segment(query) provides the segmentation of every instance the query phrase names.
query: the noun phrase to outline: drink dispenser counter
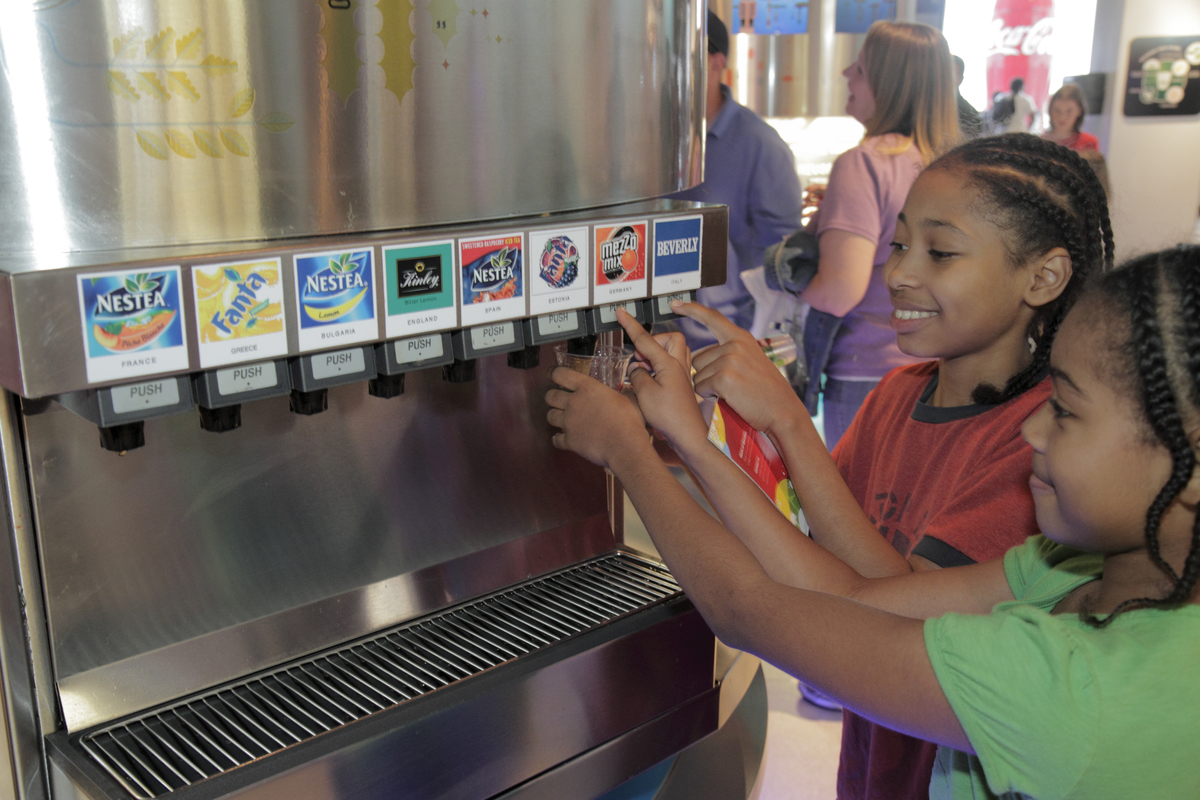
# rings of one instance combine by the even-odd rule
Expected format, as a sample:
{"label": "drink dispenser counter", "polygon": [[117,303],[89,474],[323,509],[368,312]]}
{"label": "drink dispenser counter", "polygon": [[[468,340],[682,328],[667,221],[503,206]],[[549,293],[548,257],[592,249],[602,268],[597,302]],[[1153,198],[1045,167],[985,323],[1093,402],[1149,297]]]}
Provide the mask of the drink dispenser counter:
{"label": "drink dispenser counter", "polygon": [[544,399],[556,344],[578,354],[619,341],[618,307],[648,326],[672,321],[670,302],[726,280],[727,208],[662,199],[699,181],[703,150],[704,4],[661,0],[514,1],[484,6],[399,0],[294,3],[289,0],[32,2],[0,19],[3,71],[0,240],[0,428],[6,545],[0,551],[0,795],[24,800],[258,798],[596,798],[637,777],[658,799],[747,797],[759,771],[766,725],[765,687],[757,659],[722,647],[656,555],[625,542],[624,491],[610,474],[552,446]]}

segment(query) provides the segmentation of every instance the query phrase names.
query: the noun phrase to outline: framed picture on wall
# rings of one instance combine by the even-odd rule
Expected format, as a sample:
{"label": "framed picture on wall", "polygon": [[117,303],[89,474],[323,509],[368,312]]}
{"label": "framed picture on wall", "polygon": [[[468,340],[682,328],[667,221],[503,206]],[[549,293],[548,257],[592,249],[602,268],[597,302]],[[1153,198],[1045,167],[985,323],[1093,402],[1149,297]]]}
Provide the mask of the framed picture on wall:
{"label": "framed picture on wall", "polygon": [[1192,115],[1200,113],[1200,33],[1190,36],[1137,38],[1131,41],[1124,104],[1125,116],[1155,116]]}

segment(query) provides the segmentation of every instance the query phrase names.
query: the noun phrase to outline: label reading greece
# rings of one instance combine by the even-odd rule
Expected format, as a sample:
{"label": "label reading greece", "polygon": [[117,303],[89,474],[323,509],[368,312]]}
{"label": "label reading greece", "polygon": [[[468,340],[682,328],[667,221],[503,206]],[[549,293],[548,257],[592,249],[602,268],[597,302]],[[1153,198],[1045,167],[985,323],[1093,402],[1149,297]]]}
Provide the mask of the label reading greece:
{"label": "label reading greece", "polygon": [[513,323],[507,322],[499,324],[479,326],[471,329],[471,345],[476,350],[483,350],[506,345],[512,345],[515,341],[515,328]]}
{"label": "label reading greece", "polygon": [[423,361],[443,356],[443,343],[441,334],[432,336],[421,336],[398,340],[394,342],[395,356],[397,362],[403,364]]}
{"label": "label reading greece", "polygon": [[538,330],[541,335],[550,335],[573,331],[579,328],[577,312],[558,312],[537,317]]}
{"label": "label reading greece", "polygon": [[362,348],[353,348],[348,350],[317,354],[311,357],[311,365],[314,378],[320,380],[348,374],[363,372],[366,368],[364,355]]}
{"label": "label reading greece", "polygon": [[115,387],[111,389],[111,397],[114,413],[123,414],[179,404],[180,399],[177,380],[173,378]]}
{"label": "label reading greece", "polygon": [[217,386],[219,394],[226,396],[268,388],[276,386],[278,381],[275,365],[269,361],[264,363],[252,364],[219,370],[216,373]]}
{"label": "label reading greece", "polygon": [[623,308],[631,315],[636,316],[637,307],[634,301],[623,303],[617,303],[601,306],[599,312],[601,322],[606,324],[616,322],[616,309]]}

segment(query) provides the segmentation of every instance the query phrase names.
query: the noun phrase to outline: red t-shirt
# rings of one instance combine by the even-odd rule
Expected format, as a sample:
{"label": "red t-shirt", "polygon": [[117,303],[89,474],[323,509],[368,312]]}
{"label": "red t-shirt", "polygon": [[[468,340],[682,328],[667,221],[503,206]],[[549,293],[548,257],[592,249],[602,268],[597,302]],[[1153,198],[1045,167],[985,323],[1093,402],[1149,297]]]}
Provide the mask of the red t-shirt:
{"label": "red t-shirt", "polygon": [[[1019,433],[1023,422],[1050,397],[1049,378],[1018,397],[998,406],[933,407],[925,403],[936,387],[937,361],[892,370],[871,393],[832,454],[850,489],[881,533],[905,557],[915,553],[945,567],[996,559],[1037,531],[1033,502],[1028,485],[1033,452]],[[937,745],[897,733],[844,710],[842,743],[838,777],[838,800],[926,800]]]}

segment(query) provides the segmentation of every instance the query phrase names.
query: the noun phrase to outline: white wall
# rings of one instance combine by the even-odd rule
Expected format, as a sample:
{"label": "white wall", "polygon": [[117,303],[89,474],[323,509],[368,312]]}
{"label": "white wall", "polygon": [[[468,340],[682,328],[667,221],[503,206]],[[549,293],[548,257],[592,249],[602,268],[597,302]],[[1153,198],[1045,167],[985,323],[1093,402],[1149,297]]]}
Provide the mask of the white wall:
{"label": "white wall", "polygon": [[1200,35],[1200,2],[1195,0],[1098,0],[1091,69],[1109,74],[1104,114],[1089,117],[1086,129],[1098,136],[1107,161],[1113,194],[1111,208],[1118,261],[1190,240],[1200,204],[1200,115],[1168,117],[1125,117],[1123,107],[1130,39],[1143,37]]}

